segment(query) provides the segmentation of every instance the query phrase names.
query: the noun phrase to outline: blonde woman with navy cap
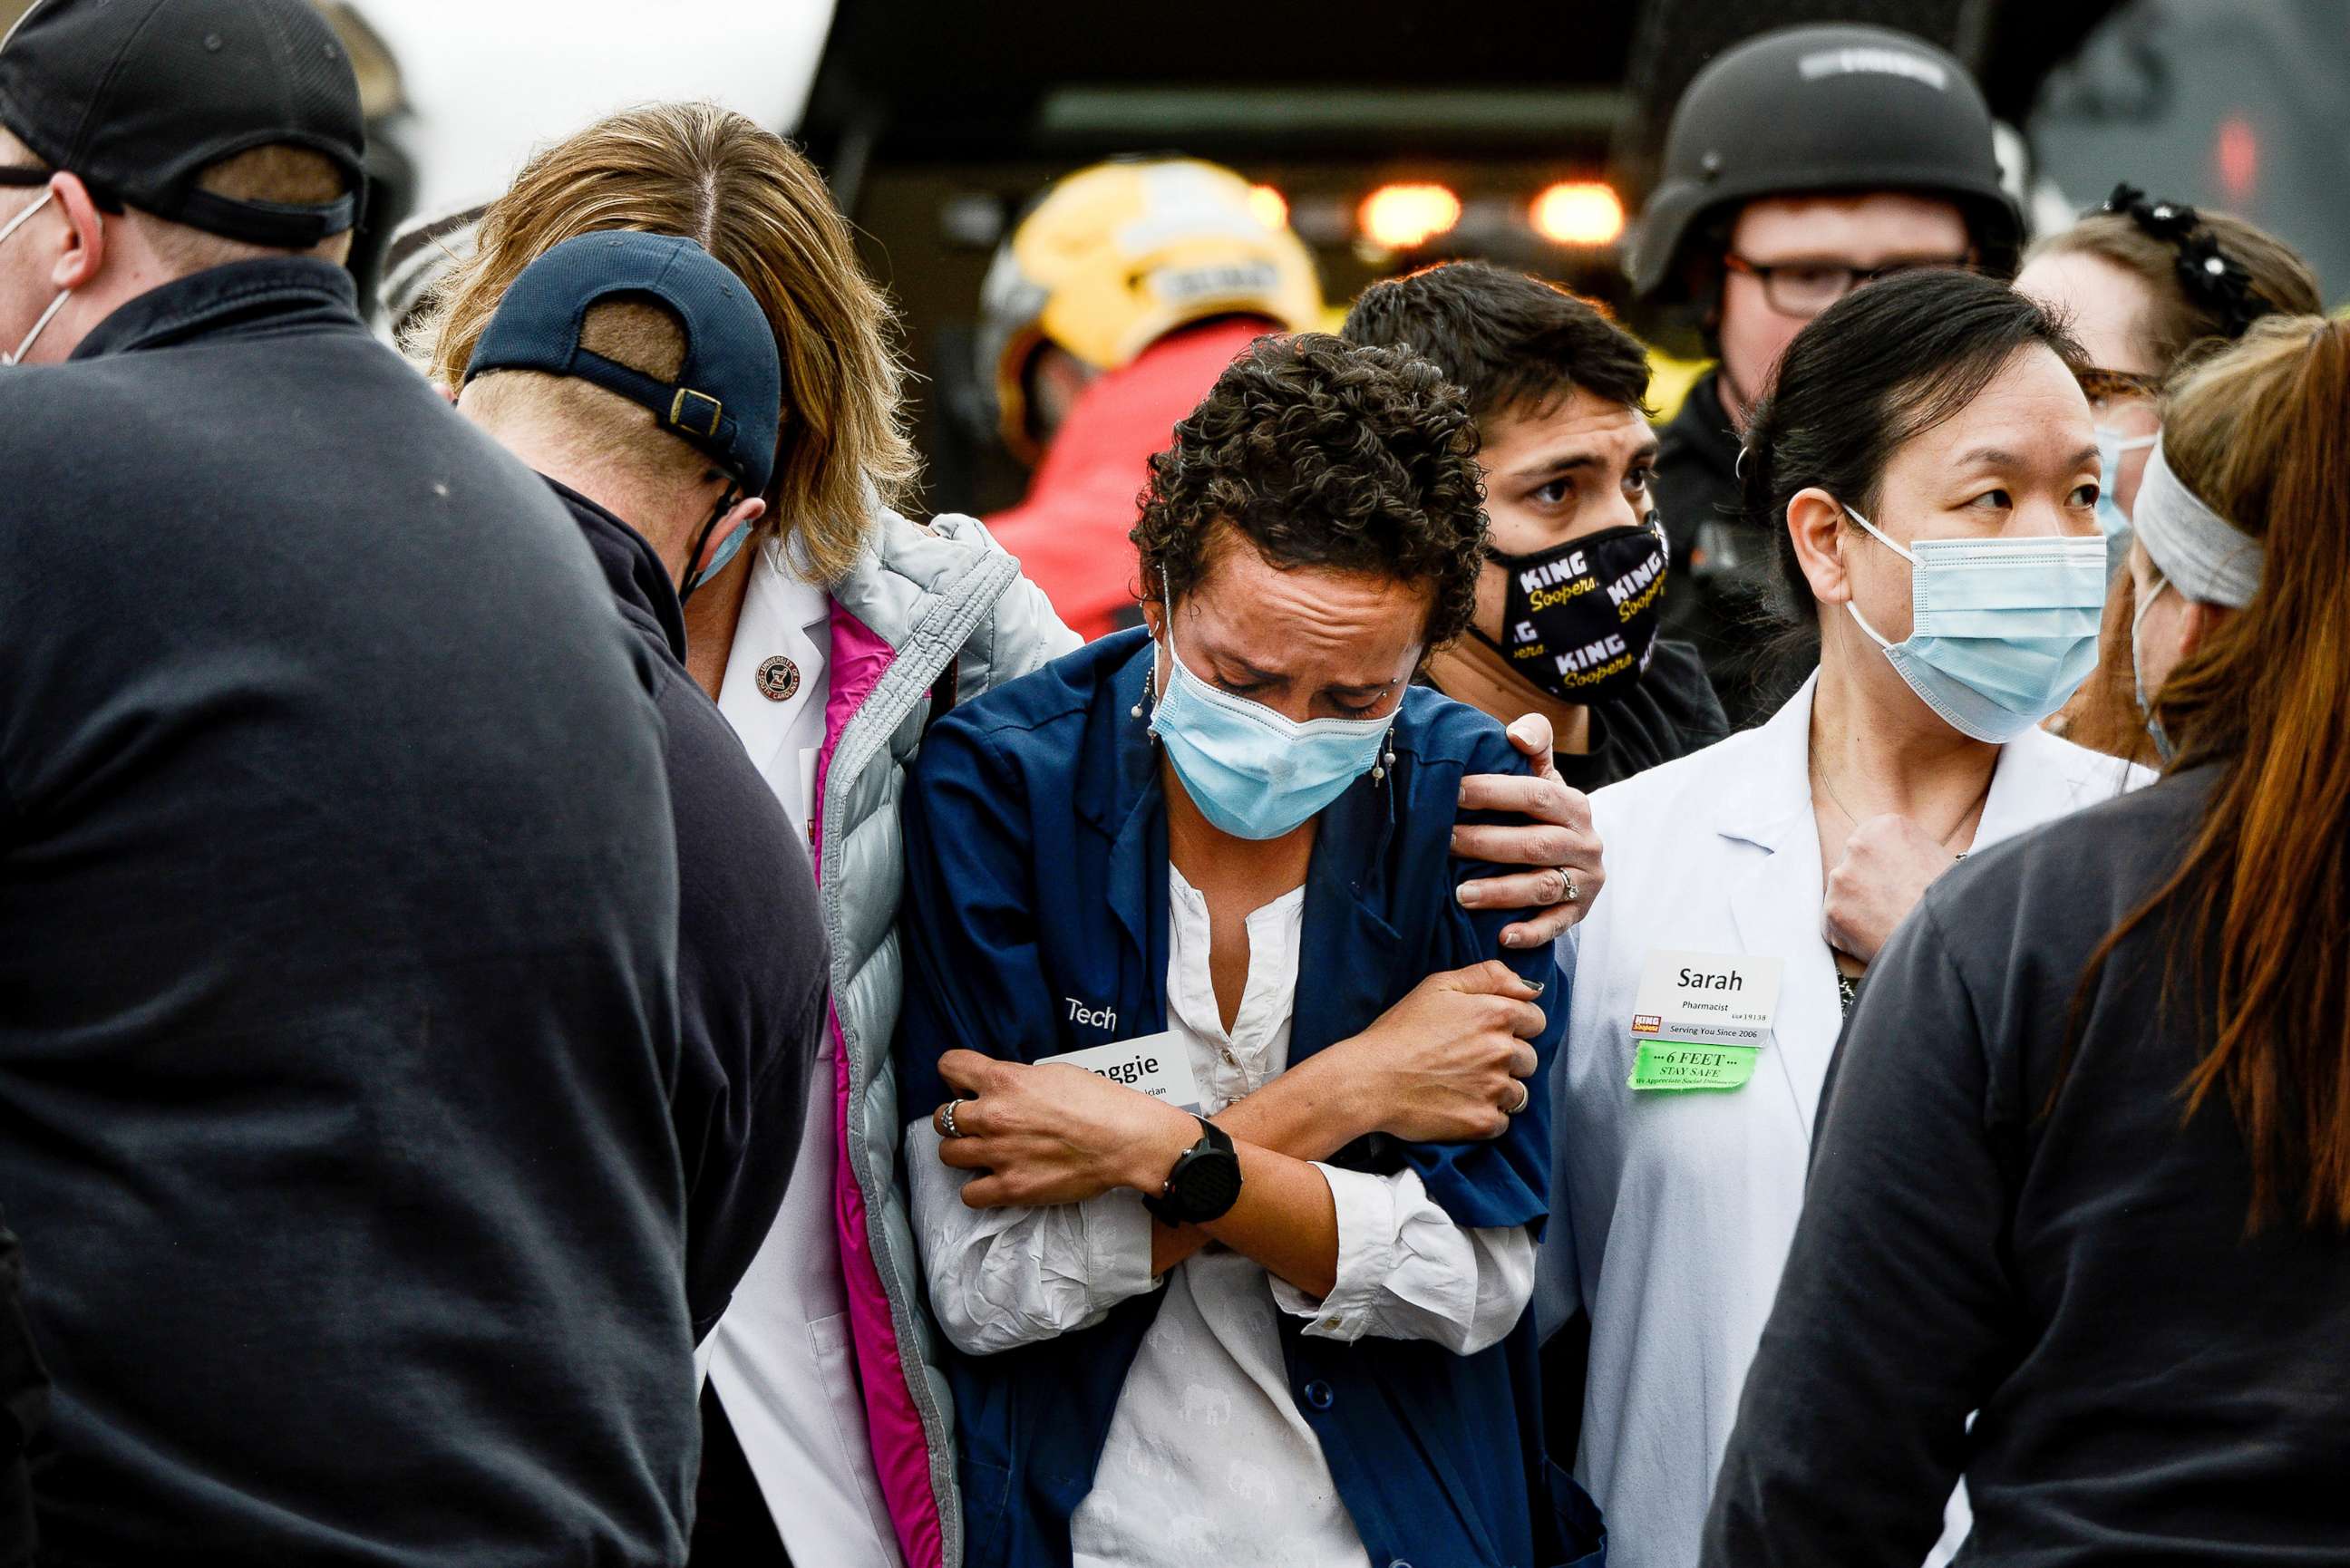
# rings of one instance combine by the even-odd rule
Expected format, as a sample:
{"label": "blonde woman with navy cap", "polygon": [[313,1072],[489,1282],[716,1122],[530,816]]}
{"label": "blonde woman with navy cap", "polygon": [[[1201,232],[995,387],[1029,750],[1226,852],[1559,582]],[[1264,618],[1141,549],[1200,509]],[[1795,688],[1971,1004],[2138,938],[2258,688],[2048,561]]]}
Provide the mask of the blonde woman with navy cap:
{"label": "blonde woman with navy cap", "polygon": [[1817,628],[1818,670],[1767,724],[1594,795],[1612,875],[1608,895],[1563,946],[1571,1011],[1555,1086],[1554,1226],[1538,1297],[1546,1331],[1586,1313],[1591,1345],[1576,1473],[1609,1514],[1618,1565],[1686,1564],[1696,1560],[1707,1500],[1796,1220],[1823,1077],[1858,976],[1929,883],[1970,851],[2121,791],[2126,767],[2038,730],[2093,666],[2106,570],[2095,515],[2100,462],[2074,344],[2053,316],[2003,285],[1971,274],[1937,273],[1888,280],[1842,300],[1797,336],[1749,431],[1742,468],[1750,514],[1778,531],[1789,593]]}

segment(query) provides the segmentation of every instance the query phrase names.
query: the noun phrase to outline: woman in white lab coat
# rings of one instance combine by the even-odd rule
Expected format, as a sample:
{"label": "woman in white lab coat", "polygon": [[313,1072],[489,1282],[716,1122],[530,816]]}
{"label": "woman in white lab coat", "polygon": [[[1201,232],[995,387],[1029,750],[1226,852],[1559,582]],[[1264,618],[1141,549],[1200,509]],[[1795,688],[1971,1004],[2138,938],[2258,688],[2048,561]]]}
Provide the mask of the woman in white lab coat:
{"label": "woman in white lab coat", "polygon": [[1591,1343],[1576,1474],[1607,1512],[1617,1568],[1694,1563],[1711,1489],[1795,1224],[1822,1085],[1856,977],[1929,881],[1967,852],[2114,794],[2143,775],[2039,730],[2092,666],[2106,573],[2095,513],[2100,468],[2089,408],[2074,377],[2080,355],[2056,319],[2002,284],[1952,271],[1897,277],[1849,295],[1804,329],[1783,357],[1774,394],[1751,422],[1742,469],[1750,516],[1778,535],[1789,590],[1820,640],[1818,670],[1769,722],[1593,796],[1611,872],[1606,896],[1563,947],[1572,1001],[1556,1091],[1554,1220],[1540,1298],[1545,1330],[1586,1313]]}

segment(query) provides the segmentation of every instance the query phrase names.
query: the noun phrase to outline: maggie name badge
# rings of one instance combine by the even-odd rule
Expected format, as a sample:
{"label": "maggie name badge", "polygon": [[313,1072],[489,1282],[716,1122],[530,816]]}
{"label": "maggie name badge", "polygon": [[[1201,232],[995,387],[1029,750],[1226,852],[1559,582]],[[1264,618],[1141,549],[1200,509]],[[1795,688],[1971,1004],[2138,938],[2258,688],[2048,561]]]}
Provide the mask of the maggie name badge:
{"label": "maggie name badge", "polygon": [[1772,1040],[1783,961],[1773,956],[1708,954],[1657,949],[1645,961],[1630,1026],[1636,1053],[1629,1086],[1635,1090],[1736,1089],[1749,1081],[1757,1053]]}
{"label": "maggie name badge", "polygon": [[1170,1032],[1156,1035],[1108,1044],[1037,1060],[1036,1065],[1055,1064],[1075,1065],[1196,1114],[1201,1102],[1185,1043]]}

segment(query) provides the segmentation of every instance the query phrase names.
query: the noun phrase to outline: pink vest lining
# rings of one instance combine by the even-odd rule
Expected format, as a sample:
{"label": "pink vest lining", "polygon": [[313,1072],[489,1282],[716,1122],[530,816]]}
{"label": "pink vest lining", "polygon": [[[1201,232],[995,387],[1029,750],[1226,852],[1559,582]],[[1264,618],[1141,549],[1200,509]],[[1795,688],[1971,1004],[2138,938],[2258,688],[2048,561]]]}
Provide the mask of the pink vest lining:
{"label": "pink vest lining", "polygon": [[[835,1004],[828,1015],[836,1046],[836,1226],[855,1358],[862,1390],[876,1473],[908,1568],[943,1568],[942,1524],[933,1487],[929,1443],[908,1383],[889,1298],[868,1243],[867,1203],[849,1158],[850,1054]],[[831,612],[830,682],[823,742],[816,769],[812,847],[820,877],[823,867],[822,821],[830,765],[842,733],[893,664],[897,650],[835,601]]]}

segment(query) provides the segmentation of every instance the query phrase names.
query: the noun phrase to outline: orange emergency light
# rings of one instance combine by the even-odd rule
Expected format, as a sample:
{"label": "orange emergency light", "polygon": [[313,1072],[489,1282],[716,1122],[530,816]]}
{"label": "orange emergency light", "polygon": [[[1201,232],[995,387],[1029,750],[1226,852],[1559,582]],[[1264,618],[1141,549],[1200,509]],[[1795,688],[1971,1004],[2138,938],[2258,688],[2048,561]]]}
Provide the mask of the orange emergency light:
{"label": "orange emergency light", "polygon": [[1529,209],[1529,223],[1537,234],[1561,245],[1593,247],[1612,244],[1621,236],[1626,225],[1626,214],[1620,199],[1608,184],[1596,182],[1563,182],[1552,184],[1538,194]]}
{"label": "orange emergency light", "polygon": [[1370,192],[1362,202],[1357,213],[1361,236],[1384,251],[1411,250],[1451,230],[1460,221],[1463,206],[1458,195],[1445,185],[1430,182],[1387,183]]}

